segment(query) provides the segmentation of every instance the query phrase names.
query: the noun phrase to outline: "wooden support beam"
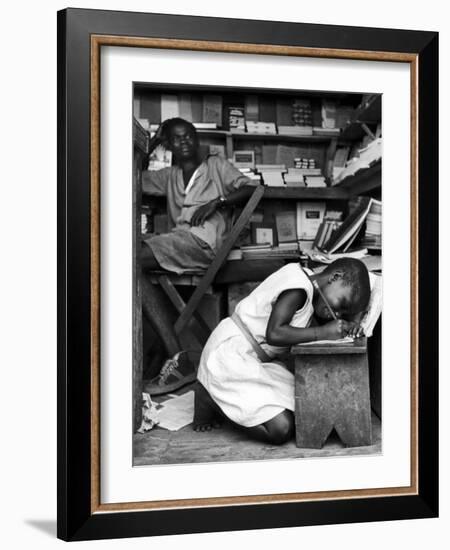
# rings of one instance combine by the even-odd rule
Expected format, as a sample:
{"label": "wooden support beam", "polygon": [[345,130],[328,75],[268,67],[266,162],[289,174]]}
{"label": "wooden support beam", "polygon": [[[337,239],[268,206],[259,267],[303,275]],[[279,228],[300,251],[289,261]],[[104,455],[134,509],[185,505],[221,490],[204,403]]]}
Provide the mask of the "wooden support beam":
{"label": "wooden support beam", "polygon": [[234,226],[209,267],[204,276],[192,295],[183,311],[175,324],[175,328],[176,332],[180,332],[191,318],[207,288],[211,285],[217,273],[225,261],[232,247],[260,201],[264,193],[264,187],[259,185],[255,189]]}

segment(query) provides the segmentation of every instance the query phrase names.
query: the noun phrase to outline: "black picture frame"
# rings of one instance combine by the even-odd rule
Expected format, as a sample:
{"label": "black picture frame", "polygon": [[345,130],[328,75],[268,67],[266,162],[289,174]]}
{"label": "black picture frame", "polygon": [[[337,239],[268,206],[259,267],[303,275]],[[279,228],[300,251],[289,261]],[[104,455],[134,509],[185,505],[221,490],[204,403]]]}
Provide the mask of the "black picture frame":
{"label": "black picture frame", "polygon": [[[77,9],[58,11],[58,470],[58,537],[67,540],[80,540],[267,528],[436,517],[438,510],[438,33],[432,32],[169,15]],[[116,37],[118,43],[127,44],[128,37],[191,41],[191,47],[214,51],[211,42],[233,45],[268,45],[274,48],[298,47],[304,49],[304,55],[316,55],[319,50],[326,56],[382,59],[410,59],[415,68],[417,91],[416,118],[418,141],[412,157],[417,163],[417,274],[417,314],[411,321],[418,335],[417,420],[417,490],[414,494],[378,495],[362,498],[321,499],[297,502],[271,502],[235,505],[159,508],[140,510],[125,506],[119,511],[110,512],[99,509],[93,500],[92,489],[98,482],[98,471],[92,461],[92,407],[93,383],[91,368],[93,354],[99,353],[92,338],[92,265],[95,260],[91,249],[92,213],[91,117],[92,97],[91,60],[94,37]]]}

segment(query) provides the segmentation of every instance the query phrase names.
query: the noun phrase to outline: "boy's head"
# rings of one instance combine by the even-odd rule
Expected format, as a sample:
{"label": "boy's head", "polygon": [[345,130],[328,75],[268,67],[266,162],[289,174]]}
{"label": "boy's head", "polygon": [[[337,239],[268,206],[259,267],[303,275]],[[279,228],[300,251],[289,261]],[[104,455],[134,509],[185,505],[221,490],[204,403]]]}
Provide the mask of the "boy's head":
{"label": "boy's head", "polygon": [[[351,258],[343,258],[334,261],[319,275],[318,282],[320,288],[326,299],[338,318],[345,318],[349,319],[353,316],[365,310],[368,304],[370,297],[370,283],[368,271],[365,265],[362,261]],[[332,315],[319,293],[314,298],[313,304],[316,316],[323,320],[332,320]]]}
{"label": "boy's head", "polygon": [[196,157],[198,153],[199,144],[197,132],[193,124],[181,118],[174,118],[164,121],[164,146],[172,151],[175,157],[176,161],[182,161],[189,160]]}

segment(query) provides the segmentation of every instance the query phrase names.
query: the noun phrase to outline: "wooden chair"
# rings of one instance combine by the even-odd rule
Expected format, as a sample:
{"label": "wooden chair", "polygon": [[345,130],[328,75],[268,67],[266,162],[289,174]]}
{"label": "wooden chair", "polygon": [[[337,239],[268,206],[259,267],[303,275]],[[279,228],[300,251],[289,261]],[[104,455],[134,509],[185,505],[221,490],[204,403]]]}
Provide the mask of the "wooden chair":
{"label": "wooden chair", "polygon": [[166,271],[151,271],[152,280],[157,281],[177,311],[179,315],[174,325],[175,331],[178,335],[185,328],[190,321],[194,321],[196,325],[196,334],[201,344],[205,343],[210,333],[210,329],[202,317],[198,314],[197,309],[201,300],[214,280],[219,270],[226,261],[229,253],[243,229],[250,219],[252,214],[259,203],[264,193],[264,187],[259,184],[255,189],[234,224],[228,236],[218,251],[214,259],[206,271],[194,271],[186,273],[182,278],[190,277],[192,285],[197,286],[186,303],[175,286],[181,277]]}

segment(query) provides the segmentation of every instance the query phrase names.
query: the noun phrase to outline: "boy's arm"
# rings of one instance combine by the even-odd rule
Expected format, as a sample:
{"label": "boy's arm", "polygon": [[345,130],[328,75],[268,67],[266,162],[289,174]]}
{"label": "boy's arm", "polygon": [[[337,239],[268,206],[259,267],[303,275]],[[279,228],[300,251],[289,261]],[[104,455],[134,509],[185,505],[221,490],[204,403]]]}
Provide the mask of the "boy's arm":
{"label": "boy's arm", "polygon": [[219,198],[214,199],[203,205],[196,210],[192,217],[191,222],[192,226],[201,225],[217,210],[233,206],[241,203],[247,201],[255,189],[255,186],[245,185],[225,196],[225,201]]}
{"label": "boy's arm", "polygon": [[330,322],[324,325],[304,328],[291,327],[290,323],[296,311],[303,307],[307,298],[306,291],[302,289],[291,289],[281,293],[273,306],[266,331],[266,340],[268,344],[281,347],[319,340],[330,340],[342,338],[346,335],[352,324],[341,319]]}
{"label": "boy's arm", "polygon": [[243,174],[228,161],[220,157],[215,157],[214,160],[217,172],[223,191],[224,199],[218,198],[212,200],[204,205],[200,206],[195,212],[191,220],[191,225],[201,225],[218,210],[229,208],[246,202],[254,191],[255,187],[249,178]]}

